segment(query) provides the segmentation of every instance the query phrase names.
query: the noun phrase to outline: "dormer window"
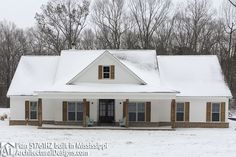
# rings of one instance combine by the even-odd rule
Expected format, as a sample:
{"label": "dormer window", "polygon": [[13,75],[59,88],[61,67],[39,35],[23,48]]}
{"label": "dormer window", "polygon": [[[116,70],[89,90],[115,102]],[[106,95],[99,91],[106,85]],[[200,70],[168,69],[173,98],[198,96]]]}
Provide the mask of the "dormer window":
{"label": "dormer window", "polygon": [[103,78],[105,79],[109,79],[110,77],[110,66],[103,66]]}
{"label": "dormer window", "polygon": [[115,66],[113,65],[99,65],[98,68],[98,79],[115,79]]}

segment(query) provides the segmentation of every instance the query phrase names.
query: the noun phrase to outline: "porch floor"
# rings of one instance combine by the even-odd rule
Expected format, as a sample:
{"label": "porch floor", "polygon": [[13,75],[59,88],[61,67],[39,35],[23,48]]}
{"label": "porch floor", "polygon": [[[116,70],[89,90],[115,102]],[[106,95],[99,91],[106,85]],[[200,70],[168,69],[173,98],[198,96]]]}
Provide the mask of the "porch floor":
{"label": "porch floor", "polygon": [[125,128],[127,127],[110,126],[99,126],[87,127],[77,126],[61,125],[54,125],[48,124],[44,124],[40,127],[37,128],[40,129],[70,129],[87,130],[137,130],[154,131],[174,131],[176,130],[170,127],[172,126],[168,126],[152,127],[131,127]]}

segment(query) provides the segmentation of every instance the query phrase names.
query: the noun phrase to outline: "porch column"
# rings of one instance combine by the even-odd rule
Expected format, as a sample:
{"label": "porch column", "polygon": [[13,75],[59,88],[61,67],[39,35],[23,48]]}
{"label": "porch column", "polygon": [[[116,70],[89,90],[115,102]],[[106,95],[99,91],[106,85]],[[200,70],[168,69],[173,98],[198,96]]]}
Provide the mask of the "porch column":
{"label": "porch column", "polygon": [[86,127],[87,126],[86,121],[87,105],[86,100],[87,99],[83,99],[83,127]]}
{"label": "porch column", "polygon": [[175,128],[175,124],[176,118],[175,114],[176,112],[176,103],[175,99],[172,99],[171,104],[171,127],[174,128]]}
{"label": "porch column", "polygon": [[125,115],[126,119],[125,124],[126,127],[129,127],[129,121],[128,108],[129,99],[126,99],[125,104]]}
{"label": "porch column", "polygon": [[38,100],[38,126],[42,126],[42,100],[40,97]]}

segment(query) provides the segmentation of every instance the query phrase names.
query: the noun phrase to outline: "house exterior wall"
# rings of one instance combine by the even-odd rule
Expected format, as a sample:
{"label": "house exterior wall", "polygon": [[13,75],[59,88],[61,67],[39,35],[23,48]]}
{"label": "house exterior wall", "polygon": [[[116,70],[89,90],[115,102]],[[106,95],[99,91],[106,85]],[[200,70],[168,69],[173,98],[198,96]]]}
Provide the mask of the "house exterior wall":
{"label": "house exterior wall", "polygon": [[[206,123],[206,102],[225,102],[225,122],[222,126],[223,127],[227,127],[227,123],[228,121],[227,117],[228,113],[228,98],[207,98],[199,97],[201,98],[183,97],[177,97],[175,102],[190,102],[190,118],[188,123],[194,125],[194,127],[221,127],[221,124],[220,122],[213,123],[214,125]],[[171,119],[170,121],[171,113],[171,100],[150,100],[130,99],[129,102],[135,102],[139,101],[144,102],[151,101],[151,120],[150,122],[156,125],[160,123],[164,123],[170,125]],[[44,122],[62,122],[62,101],[84,101],[81,99],[42,99],[42,116]],[[33,101],[37,101],[39,99],[36,97],[11,97],[10,101],[11,105],[10,106],[11,113],[10,120],[10,124],[24,124],[25,118],[25,100]],[[87,99],[90,103],[90,118],[97,122],[99,117],[99,99]],[[123,118],[123,105],[124,99],[115,99],[115,122],[119,122],[119,120]],[[176,127],[189,127],[189,125],[182,125],[186,122],[181,123],[176,122]]]}
{"label": "house exterior wall", "polygon": [[[105,56],[98,60],[90,67],[83,72],[81,74],[77,79],[73,81],[73,84],[77,84],[82,82],[97,83],[110,83],[115,84],[119,83],[132,84],[139,84],[140,82],[131,75],[130,72],[129,72],[122,66],[108,55],[105,55]],[[98,66],[100,65],[105,65],[103,66],[110,65],[115,65],[115,79],[98,79]]]}
{"label": "house exterior wall", "polygon": [[170,113],[171,107],[170,103],[171,105],[171,100],[153,100],[155,101],[151,101],[152,106],[150,107],[152,107],[151,112],[151,121],[154,122],[170,122],[170,116],[171,118]]}
{"label": "house exterior wall", "polygon": [[206,122],[206,106],[207,102],[216,102],[220,103],[221,102],[225,102],[225,114],[226,116],[225,121],[228,122],[228,105],[229,99],[227,98],[217,98],[211,97],[213,98],[196,97],[195,98],[189,97],[177,97],[176,100],[176,102],[190,102],[190,122]]}

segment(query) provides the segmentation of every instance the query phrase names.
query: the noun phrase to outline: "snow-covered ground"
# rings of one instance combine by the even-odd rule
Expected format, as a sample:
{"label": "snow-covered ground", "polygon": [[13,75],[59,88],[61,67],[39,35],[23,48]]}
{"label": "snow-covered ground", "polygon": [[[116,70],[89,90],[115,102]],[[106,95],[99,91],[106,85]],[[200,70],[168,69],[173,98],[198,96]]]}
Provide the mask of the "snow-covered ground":
{"label": "snow-covered ground", "polygon": [[8,108],[0,108],[0,117],[6,115],[9,117],[10,115],[10,109]]}
{"label": "snow-covered ground", "polygon": [[0,142],[25,143],[25,144],[34,142],[41,143],[50,142],[58,144],[80,143],[87,144],[93,144],[98,143],[108,147],[104,147],[104,150],[91,149],[87,149],[84,151],[88,152],[88,156],[95,157],[103,156],[112,157],[121,157],[125,156],[130,157],[134,156],[137,157],[142,157],[146,156],[151,157],[157,157],[159,156],[164,157],[168,156],[169,157],[195,157],[199,156],[204,157],[212,157],[235,156],[236,152],[236,121],[230,121],[230,128],[224,129],[178,129],[175,131],[141,131],[109,130],[49,130],[37,129],[37,127],[29,126],[8,126],[8,120],[0,121]]}

